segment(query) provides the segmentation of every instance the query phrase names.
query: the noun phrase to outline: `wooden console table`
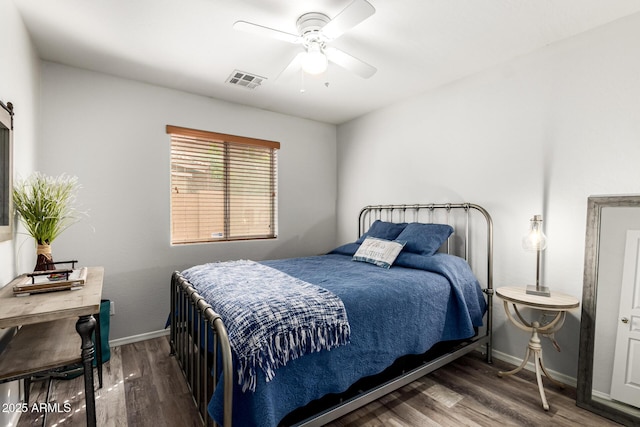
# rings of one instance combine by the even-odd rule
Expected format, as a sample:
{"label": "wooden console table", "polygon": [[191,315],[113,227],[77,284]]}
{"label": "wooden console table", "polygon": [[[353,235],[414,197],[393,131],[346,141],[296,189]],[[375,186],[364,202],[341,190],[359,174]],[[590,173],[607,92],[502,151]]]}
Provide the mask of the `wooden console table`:
{"label": "wooden console table", "polygon": [[[60,323],[61,319],[78,318],[75,327],[81,339],[80,358],[83,366],[85,393],[87,426],[94,427],[96,423],[93,363],[95,351],[91,337],[96,327],[96,321],[92,315],[99,313],[101,300],[104,271],[103,267],[89,267],[86,281],[82,289],[46,293],[17,297],[13,293],[13,285],[20,277],[7,285],[0,290],[0,328],[7,328],[19,326],[35,329],[41,324],[43,329]],[[45,358],[39,370],[45,370],[50,362],[46,360],[47,354],[32,354],[34,359]],[[28,368],[22,373],[17,366],[12,373],[17,379],[28,373]],[[95,340],[99,342],[98,333]]]}

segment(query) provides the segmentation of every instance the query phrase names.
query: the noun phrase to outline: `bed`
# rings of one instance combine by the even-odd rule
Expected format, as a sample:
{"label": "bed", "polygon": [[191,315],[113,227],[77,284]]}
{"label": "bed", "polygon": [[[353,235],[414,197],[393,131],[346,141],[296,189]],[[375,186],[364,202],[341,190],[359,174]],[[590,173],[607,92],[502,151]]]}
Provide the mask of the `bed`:
{"label": "bed", "polygon": [[[380,205],[364,207],[358,218],[358,240],[336,248],[326,255],[256,262],[244,260],[195,266],[172,275],[171,288],[170,343],[191,391],[196,405],[206,425],[215,423],[226,426],[324,425],[476,349],[485,351],[487,362],[491,364],[492,310],[492,258],[493,234],[491,217],[485,209],[475,204],[454,204]],[[285,328],[271,320],[284,318],[290,324]],[[311,306],[299,309],[300,300]],[[281,305],[283,312],[272,314]],[[255,334],[266,340],[254,339]]]}

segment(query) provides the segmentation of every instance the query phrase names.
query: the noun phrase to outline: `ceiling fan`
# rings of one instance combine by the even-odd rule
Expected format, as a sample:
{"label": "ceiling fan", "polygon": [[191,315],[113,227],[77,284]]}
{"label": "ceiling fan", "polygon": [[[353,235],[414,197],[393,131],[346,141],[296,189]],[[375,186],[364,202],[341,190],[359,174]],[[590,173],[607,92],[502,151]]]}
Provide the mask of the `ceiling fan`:
{"label": "ceiling fan", "polygon": [[281,75],[301,69],[310,74],[321,74],[327,69],[329,61],[364,78],[369,78],[377,72],[376,68],[355,57],[329,45],[331,41],[337,38],[375,13],[375,8],[365,0],[354,0],[333,19],[324,14],[316,12],[305,13],[296,20],[298,34],[293,34],[264,26],[244,21],[238,21],[234,23],[233,28],[242,31],[272,38],[304,46],[304,51],[299,53],[284,70]]}

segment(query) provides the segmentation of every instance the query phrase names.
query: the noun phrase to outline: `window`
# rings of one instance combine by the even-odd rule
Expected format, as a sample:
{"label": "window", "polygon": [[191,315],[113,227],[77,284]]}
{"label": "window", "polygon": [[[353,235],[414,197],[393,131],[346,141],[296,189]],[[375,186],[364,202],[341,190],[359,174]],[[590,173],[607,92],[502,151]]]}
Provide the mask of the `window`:
{"label": "window", "polygon": [[171,135],[171,243],[176,244],[251,239],[262,239],[275,238],[277,234],[277,154],[280,144],[276,142],[190,129],[167,125],[166,132]]}

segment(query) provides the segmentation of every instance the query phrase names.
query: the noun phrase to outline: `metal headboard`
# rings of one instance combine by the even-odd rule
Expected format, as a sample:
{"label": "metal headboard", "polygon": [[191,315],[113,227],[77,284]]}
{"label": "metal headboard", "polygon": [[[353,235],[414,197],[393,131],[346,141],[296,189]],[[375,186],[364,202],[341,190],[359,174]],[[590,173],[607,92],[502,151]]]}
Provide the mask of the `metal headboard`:
{"label": "metal headboard", "polygon": [[[372,205],[364,207],[359,213],[358,236],[362,236],[376,219],[392,222],[404,222],[445,223],[454,226],[454,232],[446,243],[445,249],[447,253],[458,255],[469,261],[470,257],[469,248],[471,220],[471,211],[475,210],[480,212],[486,221],[487,233],[488,271],[492,273],[493,235],[493,227],[492,220],[488,212],[479,205],[467,203],[454,204],[449,203],[443,204],[387,205]],[[453,236],[460,235],[459,218],[450,213],[455,210],[463,210],[463,236],[464,250],[460,253],[455,253],[450,244]],[[445,215],[437,215],[442,212]]]}

